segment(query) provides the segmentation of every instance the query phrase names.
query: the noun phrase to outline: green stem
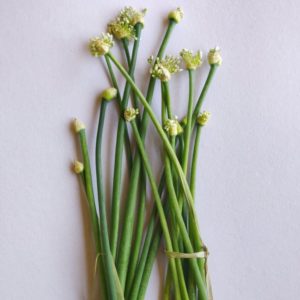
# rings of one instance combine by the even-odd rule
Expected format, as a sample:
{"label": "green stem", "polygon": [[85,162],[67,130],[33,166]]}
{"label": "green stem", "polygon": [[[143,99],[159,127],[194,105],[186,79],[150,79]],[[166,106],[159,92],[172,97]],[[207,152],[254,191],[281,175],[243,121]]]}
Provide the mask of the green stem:
{"label": "green stem", "polygon": [[209,73],[199,97],[195,106],[192,119],[192,127],[195,125],[196,121],[197,118],[199,114],[204,100],[207,93],[212,80],[217,68],[217,65],[212,65],[211,64]]}
{"label": "green stem", "polygon": [[[118,124],[116,143],[114,170],[113,181],[112,200],[111,223],[110,239],[111,243],[111,251],[115,260],[116,256],[118,239],[118,234],[120,218],[120,209],[122,178],[122,171],[123,151],[125,132],[126,125],[125,121],[122,116],[120,116]],[[139,45],[141,32],[142,28],[142,24],[136,24],[136,32],[137,38],[134,43],[132,55],[131,62],[129,70],[129,76],[133,76],[136,64],[137,56]],[[121,108],[122,112],[127,106],[131,88],[130,84],[126,83],[122,101],[121,104]],[[120,274],[120,276],[122,287],[124,287],[123,282],[123,274]]]}
{"label": "green stem", "polygon": [[[92,229],[95,246],[96,251],[96,255],[102,252],[100,237],[99,226],[98,216],[95,201],[93,189],[92,177],[89,154],[88,149],[85,129],[79,130],[79,138],[81,147],[84,166],[84,175],[85,187],[88,203],[91,220]],[[100,278],[100,284],[102,284],[102,280],[106,280],[104,279],[103,274],[104,266],[102,260],[99,260],[99,264],[100,270],[99,274]],[[103,285],[105,298],[107,298],[108,293],[106,284]]]}
{"label": "green stem", "polygon": [[[117,262],[117,268],[120,275],[121,283],[124,289],[129,261],[131,241],[132,241],[133,229],[134,213],[136,205],[137,197],[137,189],[140,176],[141,162],[141,158],[138,152],[134,159],[130,179],[126,202],[126,209],[124,217],[123,228],[120,243],[122,246],[122,250],[119,254]],[[171,33],[174,27],[175,22],[170,20],[169,25],[161,45],[160,49],[158,53],[158,57],[161,57],[163,54]],[[153,97],[156,79],[151,76],[148,87],[147,94],[145,101],[150,105]],[[144,140],[148,124],[148,114],[144,110],[140,126],[140,132],[142,140]],[[111,54],[105,55],[111,59]],[[125,72],[128,76],[128,73],[121,67]],[[132,83],[134,81],[130,78]]]}
{"label": "green stem", "polygon": [[102,163],[101,156],[102,158],[102,143],[103,131],[107,101],[102,101],[101,105],[96,142],[96,173],[97,177],[98,199],[100,219],[100,229],[103,253],[104,255],[101,256],[102,261],[105,268],[105,276],[106,280],[109,299],[117,300],[117,296],[115,282],[115,275],[113,271],[113,266],[114,262],[110,251],[110,247],[108,230],[108,226],[106,216],[106,204],[104,188],[103,180]]}
{"label": "green stem", "polygon": [[[140,294],[144,294],[153,264],[159,246],[159,242],[161,237],[161,231],[160,226],[157,232],[155,226],[158,218],[156,206],[154,204],[151,214],[149,222],[147,227],[147,231],[144,242],[139,262],[134,275],[134,280],[130,286],[126,287],[125,294],[126,298],[133,300],[137,298],[138,299],[143,299],[143,297],[140,297]],[[161,177],[159,186],[158,190],[161,197],[164,189],[164,180],[165,182],[164,173]],[[132,272],[132,270],[129,271]]]}
{"label": "green stem", "polygon": [[195,233],[195,238],[201,243],[196,217],[196,214],[193,205],[193,199],[189,187],[187,180],[183,171],[176,155],[169,141],[167,136],[159,122],[156,117],[151,107],[139,89],[126,71],[110,52],[106,54],[112,61],[116,66],[129,83],[131,84],[132,88],[136,93],[152,121],[157,131],[160,136],[171,161],[175,168],[180,180],[187,202],[189,206],[191,217],[192,215],[192,221],[197,229]]}
{"label": "green stem", "polygon": [[129,69],[131,64],[131,59],[128,45],[129,45],[128,39],[127,38],[123,38],[122,41],[123,46],[125,53],[126,58],[128,66]]}
{"label": "green stem", "polygon": [[202,127],[198,125],[196,128],[196,133],[195,137],[193,153],[192,158],[191,168],[190,181],[190,187],[193,197],[195,197],[195,185],[196,181],[197,165],[199,149],[200,139]]}
{"label": "green stem", "polygon": [[[143,161],[146,173],[147,173],[152,190],[157,209],[160,222],[164,236],[167,250],[173,252],[173,248],[170,234],[166,218],[159,193],[151,167],[146,153],[144,147],[143,142],[139,134],[138,129],[134,120],[131,122],[132,126],[134,135],[138,146],[139,152]],[[176,294],[179,300],[180,291],[179,287],[178,274],[177,275],[175,260],[170,257],[169,262],[173,278],[176,291],[175,296]]]}
{"label": "green stem", "polygon": [[[115,75],[113,70],[111,64],[110,60],[105,56],[105,58],[108,69],[112,83],[113,87],[116,88],[117,92],[117,100],[119,108],[119,112],[121,115],[122,111],[122,101],[120,92]],[[132,164],[132,160],[131,145],[128,131],[127,124],[125,127],[125,149],[127,162],[128,166],[128,170],[131,170]]]}
{"label": "green stem", "polygon": [[[165,107],[167,110],[168,118],[171,119],[172,117],[172,113],[170,95],[168,82],[164,82],[162,85],[162,101],[161,115],[162,123],[164,124],[166,119],[165,114]],[[188,299],[188,295],[187,290],[185,283],[184,277],[181,260],[177,259],[175,260],[178,277],[180,288],[182,299]],[[171,235],[173,238],[173,246],[175,251],[178,252],[180,251],[178,243],[177,230],[176,221],[172,210],[171,212],[171,225],[170,227]],[[169,158],[166,154],[165,159],[165,163],[166,167],[165,174],[167,182],[172,182],[172,186],[174,187],[173,176],[170,166]],[[175,149],[175,138],[171,136],[171,144],[173,149]]]}
{"label": "green stem", "polygon": [[[131,253],[129,266],[127,278],[126,283],[126,287],[131,287],[133,283],[135,272],[136,274],[137,268],[138,260],[142,244],[144,224],[146,212],[146,185],[145,174],[142,174],[141,179],[140,192],[139,199],[139,206],[137,212],[137,219],[135,229],[136,227],[135,235],[135,239],[132,246],[132,253]],[[126,293],[126,288],[125,291]]]}

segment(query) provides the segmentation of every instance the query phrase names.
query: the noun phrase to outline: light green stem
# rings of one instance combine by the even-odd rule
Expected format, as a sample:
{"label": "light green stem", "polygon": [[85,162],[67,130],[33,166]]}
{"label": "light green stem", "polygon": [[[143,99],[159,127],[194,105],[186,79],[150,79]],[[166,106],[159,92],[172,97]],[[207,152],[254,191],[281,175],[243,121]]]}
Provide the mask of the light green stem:
{"label": "light green stem", "polygon": [[[119,227],[120,217],[120,208],[122,180],[122,172],[123,152],[125,132],[126,124],[122,116],[120,116],[117,131],[116,144],[115,159],[113,181],[112,200],[111,223],[110,237],[111,251],[115,260],[116,257],[117,247]],[[142,24],[138,23],[136,26],[137,38],[134,43],[129,73],[131,77],[133,76],[136,64],[138,48],[139,48],[140,34],[141,34]],[[130,84],[126,83],[126,84],[121,105],[122,112],[127,106],[131,88]],[[121,283],[123,282],[123,278],[122,274],[120,274]]]}
{"label": "light green stem", "polygon": [[98,197],[100,220],[100,231],[102,244],[102,248],[104,253],[101,256],[105,270],[105,275],[109,299],[113,300],[117,300],[116,285],[117,276],[113,273],[114,265],[113,258],[110,251],[110,245],[109,240],[108,227],[106,215],[106,202],[104,188],[103,180],[102,163],[102,143],[103,131],[107,101],[103,100],[102,99],[97,133],[95,156],[96,154],[96,169],[97,181]]}
{"label": "light green stem", "polygon": [[[116,66],[122,74],[131,85],[133,90],[135,91],[141,102],[148,114],[161,138],[163,143],[172,163],[174,166],[179,177],[186,199],[188,203],[191,215],[196,228],[198,228],[196,218],[196,214],[193,205],[193,200],[188,183],[179,161],[169,141],[167,136],[159,122],[156,117],[151,107],[139,89],[126,71],[113,55],[110,52],[106,54]],[[201,242],[199,232],[195,238]]]}
{"label": "light green stem", "polygon": [[[166,218],[158,190],[148,157],[145,151],[144,146],[134,119],[131,123],[136,141],[138,146],[139,152],[143,161],[146,173],[147,173],[152,190],[159,217],[163,232],[166,244],[167,251],[173,251],[173,248],[170,234]],[[169,262],[173,278],[177,296],[176,299],[180,299],[179,296],[180,292],[178,278],[178,273],[177,275],[175,260],[170,257]]]}
{"label": "light green stem", "polygon": [[[137,189],[140,176],[141,165],[141,161],[139,153],[137,153],[134,158],[127,196],[126,203],[126,208],[124,218],[122,233],[120,243],[122,246],[122,252],[118,254],[117,267],[123,289],[125,285],[129,261],[130,254],[130,250],[132,239],[133,232],[134,214],[136,205],[137,197]],[[163,54],[165,49],[171,33],[176,23],[170,20],[168,28],[165,35],[158,53],[157,57],[161,57]],[[144,140],[146,134],[148,123],[148,116],[147,111],[144,111],[139,128],[142,140]],[[155,83],[156,82],[155,78],[151,78],[149,82],[147,93],[146,100],[150,104],[153,98]],[[128,73],[123,69],[126,74]],[[109,57],[109,54],[105,55]],[[132,79],[131,82],[135,82]]]}

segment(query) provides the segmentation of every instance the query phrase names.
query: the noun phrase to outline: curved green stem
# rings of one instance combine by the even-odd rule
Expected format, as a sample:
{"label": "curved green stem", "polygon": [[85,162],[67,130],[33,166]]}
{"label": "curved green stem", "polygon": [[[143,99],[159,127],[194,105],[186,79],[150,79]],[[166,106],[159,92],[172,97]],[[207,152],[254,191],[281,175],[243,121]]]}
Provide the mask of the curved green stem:
{"label": "curved green stem", "polygon": [[[180,180],[187,202],[189,206],[191,217],[192,215],[192,220],[196,228],[198,229],[197,221],[196,218],[196,214],[193,205],[193,200],[187,180],[176,155],[169,141],[167,136],[159,122],[156,117],[151,107],[142,93],[131,78],[130,76],[122,66],[110,52],[106,54],[112,61],[116,66],[129,83],[131,84],[132,88],[136,93],[152,121],[155,128],[160,136],[171,161],[175,168]],[[196,230],[195,237],[201,244],[201,240],[199,234],[199,230]]]}
{"label": "curved green stem", "polygon": [[194,126],[197,118],[199,114],[205,97],[207,93],[212,80],[217,68],[217,65],[212,65],[211,64],[209,73],[199,97],[195,106],[192,119],[192,127]]}
{"label": "curved green stem", "polygon": [[[172,117],[172,113],[170,95],[168,82],[162,82],[162,101],[161,115],[162,123],[164,124],[166,119],[165,114],[165,109],[167,109],[168,118],[171,119]],[[176,266],[180,288],[182,299],[188,300],[188,295],[183,272],[181,260],[175,259]],[[172,237],[174,250],[177,252],[180,251],[178,243],[177,228],[175,218],[172,209],[171,212],[171,224],[170,229]],[[172,186],[174,187],[173,176],[169,159],[168,155],[165,156],[165,167],[166,165],[165,174],[167,182],[172,182]],[[170,137],[172,148],[175,149],[175,137]]]}
{"label": "curved green stem", "polygon": [[[157,209],[165,240],[166,246],[167,251],[173,251],[173,248],[170,234],[166,218],[159,193],[151,167],[146,153],[144,147],[143,142],[139,134],[138,129],[134,120],[131,122],[132,126],[134,135],[138,146],[139,152],[143,161],[144,167],[149,179]],[[178,277],[175,261],[173,258],[169,258],[169,262],[173,278],[176,291],[175,295],[179,298],[180,293]]]}
{"label": "curved green stem", "polygon": [[102,143],[103,131],[107,101],[102,101],[100,111],[96,142],[96,153],[95,151],[96,159],[96,171],[97,179],[98,197],[100,220],[100,231],[101,235],[102,247],[104,253],[101,257],[103,264],[105,268],[105,276],[106,280],[109,299],[117,300],[117,297],[115,281],[115,275],[113,271],[113,266],[114,262],[110,251],[110,247],[108,231],[108,227],[106,215],[106,204],[104,188],[103,180],[102,163],[101,157],[102,149]]}
{"label": "curved green stem", "polygon": [[[124,287],[126,279],[126,275],[128,267],[133,230],[134,213],[136,205],[137,197],[137,188],[140,176],[141,163],[141,159],[138,151],[134,158],[127,196],[126,203],[126,207],[120,244],[122,244],[122,250],[121,254],[118,258],[117,268],[119,272],[122,286]],[[160,49],[158,53],[158,57],[162,56],[170,36],[176,22],[170,21],[168,28],[161,45]],[[153,98],[154,90],[156,79],[152,77],[149,82],[146,98],[144,98],[148,105],[150,105]],[[148,124],[148,115],[146,111],[144,111],[140,125],[139,130],[142,140],[144,140]],[[132,86],[133,81],[129,75],[130,79],[130,85]],[[122,66],[121,67],[128,76],[128,74]],[[105,55],[110,58],[111,54]]]}
{"label": "curved green stem", "polygon": [[[142,174],[141,178],[141,182],[139,194],[139,205],[137,211],[137,219],[135,228],[136,228],[135,234],[135,238],[133,243],[131,256],[130,257],[130,261],[129,265],[127,278],[126,283],[126,287],[131,287],[133,283],[134,277],[137,270],[137,268],[138,260],[142,244],[144,224],[146,212],[146,181],[145,174]],[[126,293],[126,288],[125,291]]]}
{"label": "curved green stem", "polygon": [[[85,187],[91,219],[92,230],[96,251],[96,255],[102,252],[100,237],[98,216],[95,201],[93,188],[92,177],[90,162],[85,129],[79,130],[79,137],[82,153],[84,168],[84,175]],[[104,267],[102,260],[99,260],[99,264],[100,270],[99,274],[100,278],[100,284],[102,284],[102,280],[106,280],[103,276],[104,272],[103,273]],[[106,284],[103,285],[104,290],[104,294],[107,299],[108,292]]]}
{"label": "curved green stem", "polygon": [[[117,92],[117,99],[119,108],[119,112],[121,115],[122,109],[122,101],[119,88],[117,82],[114,72],[112,68],[110,60],[105,55],[105,58],[108,69],[112,83],[113,87],[116,88]],[[132,167],[132,160],[131,145],[128,131],[127,124],[125,127],[125,147],[126,157],[129,171]]]}
{"label": "curved green stem", "polygon": [[[118,236],[120,217],[121,185],[122,187],[122,170],[123,152],[124,140],[126,124],[122,116],[120,116],[118,124],[116,143],[114,170],[113,181],[112,200],[111,223],[110,239],[111,243],[111,252],[115,260],[117,250]],[[130,76],[133,76],[136,64],[137,56],[139,45],[142,26],[141,24],[136,24],[136,30],[137,38],[134,43],[132,55],[131,62],[129,69]],[[126,83],[126,84],[121,104],[121,114],[127,106],[131,88],[130,84]],[[120,279],[123,288],[124,286],[124,273],[118,269],[120,273]],[[122,250],[119,254],[122,255]]]}

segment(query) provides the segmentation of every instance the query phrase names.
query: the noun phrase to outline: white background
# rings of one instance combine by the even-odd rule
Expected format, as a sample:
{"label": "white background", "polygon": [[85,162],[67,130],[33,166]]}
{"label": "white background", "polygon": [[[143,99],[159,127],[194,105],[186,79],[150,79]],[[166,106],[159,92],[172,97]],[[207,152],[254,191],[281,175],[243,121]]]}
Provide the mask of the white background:
{"label": "white background", "polygon": [[[300,253],[300,174],[299,148],[300,144],[300,70],[299,1],[243,1],[237,0],[211,1],[96,1],[70,0],[32,1],[1,0],[0,5],[0,141],[0,300],[40,299],[47,300],[87,299],[93,275],[93,257],[86,210],[80,194],[77,180],[70,170],[70,163],[77,153],[75,139],[69,125],[72,118],[78,116],[87,123],[90,146],[94,146],[95,125],[97,116],[95,97],[109,84],[101,63],[89,55],[85,45],[89,38],[105,30],[107,22],[126,4],[148,9],[138,61],[137,79],[144,90],[147,71],[146,58],[157,51],[165,26],[164,19],[168,11],[179,5],[185,10],[184,20],[176,28],[166,52],[176,55],[182,48],[201,49],[205,52],[215,45],[221,46],[224,62],[217,72],[204,106],[212,115],[211,121],[204,131],[201,142],[197,194],[197,207],[203,237],[210,250],[209,264],[216,300],[273,300],[300,299]],[[171,81],[173,102],[180,117],[184,114],[187,96],[187,76],[184,72]],[[113,108],[106,129],[107,137],[106,158],[108,168],[113,155],[116,112]],[[157,266],[153,272],[146,299],[156,299],[160,280]],[[206,62],[197,77],[197,96],[208,71]],[[158,138],[149,135],[151,157],[159,164],[159,159],[152,142]],[[155,111],[159,111],[159,97],[153,99]],[[116,45],[113,53],[120,53]]]}

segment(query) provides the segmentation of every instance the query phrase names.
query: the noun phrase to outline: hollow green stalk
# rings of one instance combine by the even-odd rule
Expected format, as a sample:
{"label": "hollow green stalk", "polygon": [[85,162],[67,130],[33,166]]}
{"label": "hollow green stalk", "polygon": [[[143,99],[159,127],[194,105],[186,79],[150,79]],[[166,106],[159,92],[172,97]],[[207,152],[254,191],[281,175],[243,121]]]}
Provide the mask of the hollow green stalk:
{"label": "hollow green stalk", "polygon": [[191,169],[190,178],[190,188],[194,199],[195,196],[195,188],[197,169],[197,165],[199,149],[200,139],[202,127],[199,125],[197,125],[196,129],[196,133],[195,137],[194,146],[192,157]]}
{"label": "hollow green stalk", "polygon": [[[143,289],[146,289],[151,270],[157,253],[161,236],[161,229],[158,233],[155,228],[155,224],[157,223],[158,219],[156,206],[154,205],[151,213],[149,222],[147,226],[147,230],[143,246],[137,268],[134,274],[134,278],[131,285],[126,286],[125,292],[125,296],[129,299],[134,300],[138,297],[137,299],[144,299],[139,295],[144,293]],[[165,180],[163,171],[158,189],[159,194],[161,197],[164,189],[164,182]],[[129,272],[133,272],[133,270],[129,269]]]}
{"label": "hollow green stalk", "polygon": [[146,181],[145,174],[142,173],[140,183],[141,181],[139,193],[139,202],[137,212],[137,217],[135,229],[135,238],[132,247],[132,253],[131,253],[129,266],[127,278],[126,283],[126,287],[131,287],[133,283],[135,273],[136,273],[139,255],[140,254],[140,250],[142,246],[143,233],[146,211]]}
{"label": "hollow green stalk", "polygon": [[[157,219],[157,214],[155,210],[155,205],[151,214],[146,237],[144,245],[134,281],[137,284],[132,287],[138,291],[138,295],[137,299],[143,299],[146,291],[156,255],[158,251],[162,232],[161,231],[161,227],[159,221],[155,230],[153,230],[149,233],[150,226],[152,223],[152,221]],[[165,186],[165,168],[162,173],[162,176],[160,180],[159,189],[160,196],[164,190]],[[169,209],[168,211],[167,201],[164,200],[164,205],[165,213],[167,216]],[[149,243],[149,248],[146,244],[146,241],[149,235],[152,241],[150,245]],[[136,296],[134,297],[130,297],[130,299],[134,300]],[[176,145],[178,144],[178,140],[176,140]],[[180,151],[180,149],[177,150]]]}
{"label": "hollow green stalk", "polygon": [[[82,154],[84,167],[84,176],[85,186],[88,203],[91,220],[92,229],[94,242],[95,244],[96,255],[102,252],[100,237],[100,232],[98,215],[95,203],[94,193],[93,189],[92,176],[90,164],[90,160],[89,155],[87,143],[86,133],[85,129],[79,130],[79,137]],[[100,270],[99,274],[100,278],[100,283],[103,287],[104,291],[104,297],[107,298],[108,294],[107,288],[106,284],[102,285],[102,281],[106,279],[103,277],[104,271],[104,266],[102,260],[98,262]]]}
{"label": "hollow green stalk", "polygon": [[179,161],[173,148],[169,141],[167,136],[159,122],[156,117],[151,107],[142,93],[131,78],[130,76],[123,67],[109,51],[106,55],[107,55],[116,66],[122,74],[131,85],[133,90],[135,91],[143,106],[152,121],[153,124],[161,138],[162,141],[169,156],[171,161],[174,166],[177,173],[188,204],[193,223],[195,228],[194,237],[196,239],[201,243],[200,235],[199,234],[195,211],[193,205],[193,201],[189,186],[186,178]]}
{"label": "hollow green stalk", "polygon": [[[116,143],[115,157],[114,170],[113,180],[112,201],[111,220],[110,237],[111,251],[114,259],[116,259],[118,236],[120,217],[120,206],[122,186],[122,170],[123,152],[125,132],[126,124],[122,116],[120,116],[118,124]],[[136,27],[136,35],[137,37],[134,43],[129,71],[130,76],[133,76],[136,64],[137,56],[139,45],[141,32],[142,28],[142,24],[138,23],[135,27]],[[130,83],[126,83],[126,84],[121,104],[121,113],[127,106],[129,97],[131,89]]]}
{"label": "hollow green stalk", "polygon": [[122,41],[122,43],[124,50],[127,62],[128,68],[130,68],[131,60],[129,49],[128,44],[129,46],[129,42],[127,38],[123,38]]}
{"label": "hollow green stalk", "polygon": [[[161,101],[162,105],[161,112],[161,116],[162,124],[166,122],[165,112],[167,109],[167,115],[170,120],[173,116],[171,105],[171,102],[168,82],[162,82],[162,99]],[[176,259],[175,264],[176,262],[176,266],[179,282],[182,299],[188,299],[188,294],[183,273],[182,264],[180,259]],[[178,253],[180,251],[178,242],[177,229],[175,218],[172,209],[170,218],[171,220],[171,224],[170,229],[172,237],[174,250]],[[173,177],[173,173],[171,169],[167,167],[171,165],[170,164],[168,155],[165,156],[165,162],[166,168],[165,172],[166,180],[172,182],[173,188],[174,186]],[[170,137],[171,144],[173,149],[175,149],[175,137]],[[166,286],[171,286],[167,281],[170,280],[170,276],[167,276]],[[169,273],[169,267],[168,270]]]}
{"label": "hollow green stalk", "polygon": [[[146,172],[148,176],[156,206],[162,229],[164,236],[167,251],[173,252],[173,248],[170,234],[168,226],[167,221],[161,201],[161,200],[155,180],[150,164],[149,160],[144,148],[143,142],[140,136],[135,120],[131,121],[131,122],[134,135],[138,146],[139,152],[143,161],[144,167]],[[172,275],[176,291],[175,296],[176,294],[176,299],[180,299],[179,278],[176,269],[175,259],[169,257],[169,262]]]}
{"label": "hollow green stalk", "polygon": [[105,275],[109,299],[113,300],[117,300],[116,286],[115,281],[117,278],[113,271],[114,265],[113,258],[110,251],[110,245],[109,240],[108,227],[106,215],[106,202],[104,188],[103,180],[102,161],[102,149],[103,131],[107,101],[103,100],[102,99],[101,104],[98,126],[96,142],[96,149],[95,153],[96,157],[96,170],[97,180],[98,198],[100,221],[100,230],[102,245],[103,255],[101,255],[105,271]]}
{"label": "hollow green stalk", "polygon": [[196,104],[193,112],[192,123],[192,127],[194,127],[197,118],[199,114],[204,100],[210,86],[210,85],[215,73],[218,66],[216,65],[211,65],[210,68],[208,75],[202,90]]}
{"label": "hollow green stalk", "polygon": [[[137,153],[134,158],[130,179],[128,192],[126,202],[126,209],[124,217],[123,228],[121,236],[120,244],[122,245],[122,250],[119,254],[117,262],[117,268],[122,286],[124,288],[126,280],[126,276],[128,268],[130,253],[130,248],[132,239],[133,231],[134,213],[136,205],[137,198],[136,198],[139,179],[140,176],[141,160],[139,153]],[[176,23],[172,19],[169,23],[168,27],[158,53],[157,57],[162,57],[171,34]],[[148,113],[144,111],[139,128],[142,140],[144,140],[148,124]],[[147,92],[146,99],[144,98],[148,105],[150,105],[152,101],[156,79],[151,77],[148,87]],[[111,54],[106,54],[107,57],[111,59]],[[130,77],[131,86],[134,81]],[[121,67],[125,72],[127,74],[123,67]],[[121,65],[117,62],[119,66]]]}
{"label": "hollow green stalk", "polygon": [[[105,59],[109,73],[113,87],[116,88],[117,92],[117,100],[119,108],[119,112],[121,115],[122,109],[122,100],[120,92],[115,75],[111,65],[111,63],[110,61],[106,56]],[[128,130],[127,125],[125,125],[125,150],[128,167],[129,172],[130,171],[132,166],[132,156],[131,145]]]}

